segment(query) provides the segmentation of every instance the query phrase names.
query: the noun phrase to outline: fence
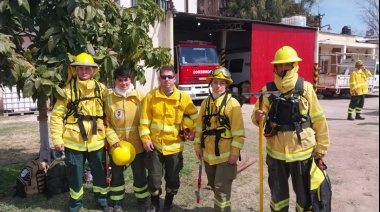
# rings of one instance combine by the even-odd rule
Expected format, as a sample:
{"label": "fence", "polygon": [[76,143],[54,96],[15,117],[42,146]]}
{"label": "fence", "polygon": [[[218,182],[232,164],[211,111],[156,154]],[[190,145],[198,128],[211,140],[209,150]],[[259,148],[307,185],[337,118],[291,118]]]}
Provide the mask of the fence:
{"label": "fence", "polygon": [[37,107],[37,103],[33,102],[32,98],[23,98],[21,93],[19,99],[17,92],[16,87],[12,87],[11,91],[8,87],[4,87],[1,89],[0,87],[0,114],[4,116],[13,115],[17,115],[34,114],[38,113]]}

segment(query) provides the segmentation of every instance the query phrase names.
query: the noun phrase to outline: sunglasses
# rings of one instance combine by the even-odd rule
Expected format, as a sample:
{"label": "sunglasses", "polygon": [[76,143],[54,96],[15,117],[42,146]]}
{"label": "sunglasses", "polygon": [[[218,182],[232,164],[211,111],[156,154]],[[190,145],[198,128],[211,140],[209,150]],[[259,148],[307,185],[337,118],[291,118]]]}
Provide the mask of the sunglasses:
{"label": "sunglasses", "polygon": [[231,78],[231,76],[229,72],[224,68],[222,67],[223,68],[214,69],[214,70],[210,72],[210,75],[214,76],[214,77],[219,75],[221,73],[225,76],[223,77],[230,78]]}
{"label": "sunglasses", "polygon": [[172,79],[176,76],[170,75],[162,75],[159,77],[163,80],[168,79]]}

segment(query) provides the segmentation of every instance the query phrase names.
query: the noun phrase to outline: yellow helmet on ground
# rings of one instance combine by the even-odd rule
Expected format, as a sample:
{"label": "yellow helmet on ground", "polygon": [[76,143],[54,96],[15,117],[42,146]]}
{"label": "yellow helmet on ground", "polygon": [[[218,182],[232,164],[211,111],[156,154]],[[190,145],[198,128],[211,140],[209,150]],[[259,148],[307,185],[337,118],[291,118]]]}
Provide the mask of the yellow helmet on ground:
{"label": "yellow helmet on ground", "polygon": [[125,141],[120,141],[120,143],[121,147],[116,147],[111,146],[111,153],[112,159],[115,164],[119,166],[123,166],[129,164],[135,159],[136,153],[134,146],[129,142]]}
{"label": "yellow helmet on ground", "polygon": [[226,67],[218,66],[220,67],[217,67],[211,71],[209,77],[208,75],[207,79],[206,79],[208,83],[211,83],[212,79],[222,79],[227,81],[225,82],[229,85],[233,83],[233,80],[231,79],[231,75],[228,69],[224,68]]}
{"label": "yellow helmet on ground", "polygon": [[355,65],[355,66],[360,65],[358,66],[363,66],[364,64],[362,60],[358,60]]}
{"label": "yellow helmet on ground", "polygon": [[292,47],[288,46],[283,46],[276,52],[275,56],[274,61],[271,62],[271,64],[279,64],[295,62],[302,61],[302,59],[298,57],[297,53]]}
{"label": "yellow helmet on ground", "polygon": [[94,75],[99,71],[98,64],[95,63],[93,58],[90,54],[84,53],[78,54],[75,58],[74,62],[70,64],[70,65],[68,68],[68,75],[65,85],[69,83],[72,78],[77,76],[76,69],[75,67],[78,66],[88,66],[93,67],[93,75]]}

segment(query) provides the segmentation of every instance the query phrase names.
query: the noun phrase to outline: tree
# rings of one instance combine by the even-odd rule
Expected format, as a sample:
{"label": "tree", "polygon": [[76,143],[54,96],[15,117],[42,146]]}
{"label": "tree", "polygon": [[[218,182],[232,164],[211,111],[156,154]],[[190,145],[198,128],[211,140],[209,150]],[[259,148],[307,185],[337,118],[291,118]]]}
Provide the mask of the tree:
{"label": "tree", "polygon": [[240,18],[272,22],[280,22],[283,17],[287,17],[297,15],[307,15],[310,11],[312,7],[316,2],[316,0],[302,0],[298,1],[290,0],[234,0],[232,1],[222,0],[221,5],[222,5],[221,14],[223,16]]}
{"label": "tree", "polygon": [[[77,54],[84,52],[92,54],[95,60],[100,66],[100,72],[96,77],[106,84],[110,84],[112,80],[112,70],[122,64],[134,73],[135,79],[142,84],[146,83],[144,69],[148,67],[157,68],[164,64],[168,64],[170,60],[170,48],[154,48],[152,40],[148,35],[149,27],[164,19],[165,13],[158,5],[151,0],[140,1],[137,7],[129,8],[123,8],[109,0],[105,1],[87,0],[35,1],[23,0],[13,1],[5,0],[0,3],[0,82],[5,86],[17,85],[17,92],[25,97],[31,97],[37,102],[39,113],[40,135],[41,143],[40,156],[45,159],[50,159],[50,151],[48,133],[47,114],[48,110],[47,105],[48,99],[52,103],[58,98],[63,98],[62,86],[67,77],[67,67]],[[29,37],[32,43],[25,51],[22,47],[24,37]]]}
{"label": "tree", "polygon": [[359,9],[359,13],[358,16],[363,23],[367,26],[367,36],[370,37],[379,37],[379,1],[377,0],[362,0],[360,1],[356,1],[356,3]]}

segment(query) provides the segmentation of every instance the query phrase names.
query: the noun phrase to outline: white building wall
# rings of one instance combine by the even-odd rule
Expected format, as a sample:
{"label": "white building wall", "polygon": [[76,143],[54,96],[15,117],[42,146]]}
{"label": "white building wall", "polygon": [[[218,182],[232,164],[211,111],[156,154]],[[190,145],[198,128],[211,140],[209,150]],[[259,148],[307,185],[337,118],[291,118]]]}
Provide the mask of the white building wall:
{"label": "white building wall", "polygon": [[[173,17],[172,15],[169,11],[166,15],[166,17],[165,21],[156,23],[155,26],[150,28],[150,32],[147,34],[152,38],[153,46],[156,47],[163,47],[170,48],[172,49],[171,53],[173,56]],[[157,72],[151,68],[146,68],[145,71],[146,84],[142,85],[138,82],[136,82],[136,88],[139,90],[144,91],[142,92],[147,93],[157,87],[158,87]]]}
{"label": "white building wall", "polygon": [[[153,46],[156,47],[164,47],[172,49],[171,54],[172,55],[174,54],[173,49],[174,48],[173,41],[173,34],[174,36],[173,27],[173,16],[169,11],[166,14],[165,20],[161,22],[157,21],[153,28],[151,26],[148,35],[152,38]],[[146,83],[143,85],[138,82],[134,83],[136,84],[136,89],[137,89],[145,93],[147,93],[157,87],[158,87],[157,72],[151,68],[146,68],[145,73]],[[178,12],[185,12],[185,0],[173,0],[173,4]],[[132,6],[132,0],[120,0],[120,5],[128,8]],[[195,12],[197,11],[196,4],[196,0],[188,0],[190,3],[191,1],[194,8],[194,1],[195,3]]]}
{"label": "white building wall", "polygon": [[334,47],[335,48],[339,48],[341,49],[341,53],[347,53],[347,52],[363,54],[370,54],[375,51],[375,53],[377,48],[378,50],[378,45],[376,44],[364,43],[357,42],[357,39],[359,39],[363,37],[348,35],[337,34],[327,33],[319,33],[318,38],[319,45],[321,48],[321,52],[320,50],[319,54],[331,54]]}
{"label": "white building wall", "polygon": [[120,0],[120,5],[124,7],[127,7],[128,8],[132,6],[131,2],[132,4],[132,1],[130,0]]}
{"label": "white building wall", "polygon": [[[197,14],[197,0],[172,0],[173,4],[175,8],[178,12],[186,12],[190,13]],[[186,2],[188,2],[188,5],[186,5]],[[187,12],[186,10],[187,8]]]}

